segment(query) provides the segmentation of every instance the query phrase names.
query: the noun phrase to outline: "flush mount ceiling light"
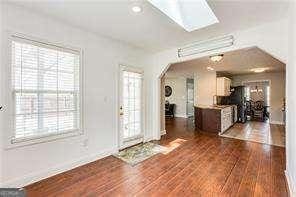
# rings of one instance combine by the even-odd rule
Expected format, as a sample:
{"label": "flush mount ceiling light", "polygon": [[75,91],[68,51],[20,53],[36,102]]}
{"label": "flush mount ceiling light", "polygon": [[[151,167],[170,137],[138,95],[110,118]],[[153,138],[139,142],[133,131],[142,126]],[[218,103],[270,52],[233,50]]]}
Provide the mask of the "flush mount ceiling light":
{"label": "flush mount ceiling light", "polygon": [[213,68],[209,66],[207,68],[208,71],[214,71],[214,68]]}
{"label": "flush mount ceiling light", "polygon": [[142,11],[142,8],[140,6],[136,5],[135,5],[133,6],[132,7],[132,11],[136,13],[138,13]]}
{"label": "flush mount ceiling light", "polygon": [[216,55],[210,56],[210,60],[214,62],[218,62],[222,60],[224,55],[222,54],[218,54],[220,55]]}
{"label": "flush mount ceiling light", "polygon": [[189,0],[191,1],[185,0],[148,0],[151,4],[162,12],[183,28],[189,32],[208,26],[219,22],[217,18],[209,6],[206,0]]}
{"label": "flush mount ceiling light", "polygon": [[263,72],[269,69],[267,68],[255,68],[251,69],[252,72],[259,73]]}

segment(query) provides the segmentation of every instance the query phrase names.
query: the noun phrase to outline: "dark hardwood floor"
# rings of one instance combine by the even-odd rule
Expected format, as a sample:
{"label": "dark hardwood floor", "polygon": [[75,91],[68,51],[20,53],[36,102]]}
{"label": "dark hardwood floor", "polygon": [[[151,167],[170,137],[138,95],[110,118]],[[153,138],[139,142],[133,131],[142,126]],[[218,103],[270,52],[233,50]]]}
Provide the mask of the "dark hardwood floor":
{"label": "dark hardwood floor", "polygon": [[285,165],[285,148],[279,147],[210,135],[200,132],[194,130],[192,122],[182,118],[176,118],[174,119],[167,119],[166,124],[167,135],[163,136],[158,143],[170,147],[172,151],[165,155],[159,154],[133,167],[112,156],[99,160],[77,168],[41,181],[26,187],[28,196],[146,196],[280,196],[278,197],[288,196],[284,173]]}

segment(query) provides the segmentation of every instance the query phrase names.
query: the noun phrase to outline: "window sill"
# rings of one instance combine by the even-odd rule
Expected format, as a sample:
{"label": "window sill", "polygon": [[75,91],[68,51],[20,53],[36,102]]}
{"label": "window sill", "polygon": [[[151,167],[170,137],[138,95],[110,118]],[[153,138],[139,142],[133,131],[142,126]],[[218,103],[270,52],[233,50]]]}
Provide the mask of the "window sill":
{"label": "window sill", "polygon": [[24,137],[15,139],[11,139],[8,144],[7,143],[6,149],[11,149],[26,146],[43,143],[49,142],[61,139],[72,137],[76,136],[83,135],[83,132],[79,130],[73,130],[69,131],[61,133],[57,133],[47,134],[36,136]]}

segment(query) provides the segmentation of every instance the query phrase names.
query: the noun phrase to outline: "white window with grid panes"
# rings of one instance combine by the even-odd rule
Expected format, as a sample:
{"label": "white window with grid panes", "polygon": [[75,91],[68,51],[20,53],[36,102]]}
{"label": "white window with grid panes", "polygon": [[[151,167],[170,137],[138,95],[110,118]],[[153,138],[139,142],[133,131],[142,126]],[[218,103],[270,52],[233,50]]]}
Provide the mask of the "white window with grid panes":
{"label": "white window with grid panes", "polygon": [[81,80],[80,73],[81,68],[80,63],[81,59],[80,51],[61,47],[20,37],[12,36],[11,47],[12,87],[12,92],[14,107],[14,112],[13,116],[14,124],[14,130],[12,143],[20,141],[24,139],[31,139],[74,132],[81,132],[81,95],[80,84]]}

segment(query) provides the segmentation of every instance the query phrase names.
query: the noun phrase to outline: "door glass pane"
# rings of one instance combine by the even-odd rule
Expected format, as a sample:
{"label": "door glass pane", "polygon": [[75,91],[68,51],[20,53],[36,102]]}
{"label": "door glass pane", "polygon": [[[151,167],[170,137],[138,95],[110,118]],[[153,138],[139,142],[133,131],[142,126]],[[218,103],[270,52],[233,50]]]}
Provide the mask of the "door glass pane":
{"label": "door glass pane", "polygon": [[123,137],[124,139],[131,138],[138,136],[142,133],[141,118],[141,104],[142,78],[142,74],[127,71],[123,71],[123,110],[124,114],[123,119]]}

